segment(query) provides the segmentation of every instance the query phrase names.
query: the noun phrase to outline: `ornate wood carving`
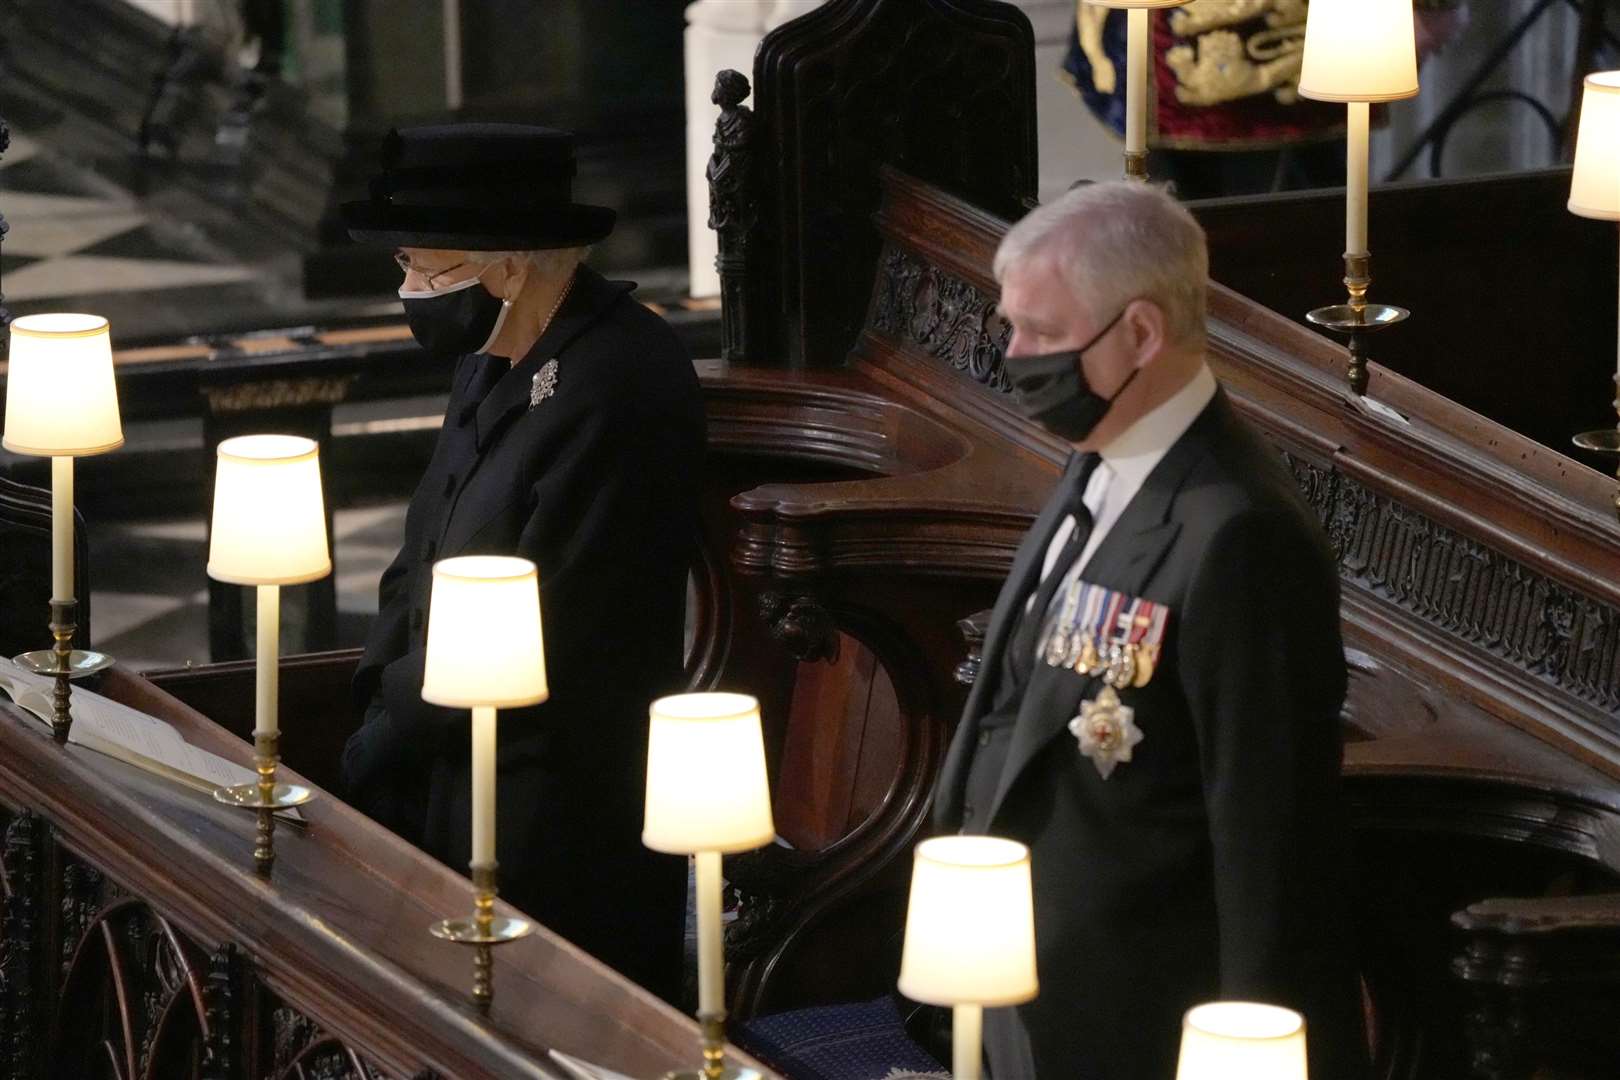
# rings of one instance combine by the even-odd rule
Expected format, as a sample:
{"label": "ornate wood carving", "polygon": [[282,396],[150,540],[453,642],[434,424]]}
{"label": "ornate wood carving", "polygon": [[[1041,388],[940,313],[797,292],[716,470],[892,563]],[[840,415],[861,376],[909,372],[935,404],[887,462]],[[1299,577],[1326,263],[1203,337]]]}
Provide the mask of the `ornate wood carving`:
{"label": "ornate wood carving", "polygon": [[1472,999],[1466,1022],[1469,1075],[1477,1080],[1528,1080],[1533,1076],[1608,1076],[1620,1054],[1620,1034],[1611,1022],[1620,1003],[1620,894],[1485,900],[1453,915],[1452,924],[1464,935],[1463,947],[1452,963],[1453,972]]}
{"label": "ornate wood carving", "polygon": [[717,232],[718,250],[716,264],[721,286],[721,358],[728,362],[745,362],[756,358],[749,329],[750,319],[757,316],[749,302],[749,248],[759,212],[754,173],[754,112],[742,103],[750,93],[749,81],[741,73],[728,69],[717,74],[711,101],[722,109],[713,133],[714,150],[706,168],[710,200],[709,227]]}
{"label": "ornate wood carving", "polygon": [[1453,966],[1457,977],[1472,988],[1472,1002],[1465,1019],[1470,1075],[1480,1080],[1512,1080],[1525,1075],[1524,1041],[1530,1027],[1525,992],[1533,963],[1522,945],[1504,949],[1500,942],[1484,938],[1471,939]]}
{"label": "ornate wood carving", "polygon": [[839,651],[839,631],[829,612],[812,597],[802,595],[790,596],[768,590],[759,596],[760,613],[770,630],[772,637],[796,659],[802,662],[836,661]]}
{"label": "ornate wood carving", "polygon": [[[8,357],[10,336],[6,330],[11,320],[10,312],[4,305],[4,293],[0,290],[0,362],[4,362]],[[0,118],[0,157],[9,150],[10,138],[9,125]],[[9,224],[0,215],[0,246],[9,231]]]}
{"label": "ornate wood carving", "polygon": [[770,362],[795,366],[841,366],[868,305],[880,244],[871,219],[879,204],[878,166],[889,163],[997,213],[1014,218],[1033,202],[1037,185],[1033,35],[1026,17],[1013,5],[983,0],[834,0],[772,31],[760,46],[755,63],[755,108],[759,123],[761,310],[770,314]]}
{"label": "ornate wood carving", "polygon": [[231,1080],[236,1074],[238,1045],[235,1028],[240,1018],[237,996],[237,982],[240,954],[235,945],[227,943],[209,957],[203,992],[204,1036],[199,1080]]}
{"label": "ornate wood carving", "polygon": [[949,365],[994,390],[1008,392],[1012,387],[1005,371],[1004,354],[1012,328],[996,311],[996,300],[970,284],[902,248],[891,245],[884,249],[871,321],[872,327]]}
{"label": "ornate wood carving", "polygon": [[1568,587],[1482,543],[1443,526],[1388,497],[1373,492],[1341,472],[1285,450],[1284,457],[1304,493],[1321,518],[1339,562],[1342,580],[1390,603],[1458,641],[1487,652],[1494,661],[1518,669],[1550,687],[1590,705],[1611,729],[1620,732],[1612,714],[1620,707],[1620,610]]}
{"label": "ornate wood carving", "polygon": [[69,857],[63,870],[61,909],[59,931],[61,941],[60,964],[62,975],[66,975],[74,955],[91,923],[101,906],[103,877],[96,869]]}
{"label": "ornate wood carving", "polygon": [[11,818],[5,830],[3,865],[5,894],[0,922],[0,1070],[10,1080],[27,1080],[35,1075],[36,988],[39,929],[37,918],[42,886],[41,824],[32,812],[24,811]]}
{"label": "ornate wood carving", "polygon": [[343,375],[285,379],[275,379],[204,386],[202,390],[212,414],[220,416],[259,411],[333,406],[343,401],[357,376]]}

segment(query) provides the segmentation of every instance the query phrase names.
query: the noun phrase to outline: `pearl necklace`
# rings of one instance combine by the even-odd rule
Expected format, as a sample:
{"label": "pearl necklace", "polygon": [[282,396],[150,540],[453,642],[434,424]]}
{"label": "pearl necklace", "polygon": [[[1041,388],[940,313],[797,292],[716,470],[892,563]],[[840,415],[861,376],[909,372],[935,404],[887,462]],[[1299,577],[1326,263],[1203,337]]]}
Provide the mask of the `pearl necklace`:
{"label": "pearl necklace", "polygon": [[[577,277],[577,266],[572,272],[545,319],[541,324],[535,339],[536,343],[546,333],[558,312],[570,294],[573,285]],[[521,360],[520,356],[509,361],[510,365],[514,368]],[[509,304],[510,300],[502,302]]]}

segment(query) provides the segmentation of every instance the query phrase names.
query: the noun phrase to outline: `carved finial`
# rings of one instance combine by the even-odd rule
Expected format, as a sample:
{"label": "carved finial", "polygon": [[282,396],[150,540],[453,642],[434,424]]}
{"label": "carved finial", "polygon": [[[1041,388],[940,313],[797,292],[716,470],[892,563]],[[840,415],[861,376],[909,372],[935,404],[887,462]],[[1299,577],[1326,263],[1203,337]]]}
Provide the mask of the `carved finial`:
{"label": "carved finial", "polygon": [[710,186],[709,227],[716,231],[718,251],[716,266],[721,281],[722,325],[721,358],[729,362],[746,362],[752,352],[747,308],[750,235],[758,218],[757,194],[754,189],[753,164],[754,113],[742,103],[751,92],[747,78],[735,70],[725,69],[717,74],[711,99],[720,109],[713,136],[714,149],[705,172]]}
{"label": "carved finial", "polygon": [[735,109],[749,96],[751,89],[748,79],[741,73],[732,69],[724,69],[717,73],[711,101],[724,110]]}

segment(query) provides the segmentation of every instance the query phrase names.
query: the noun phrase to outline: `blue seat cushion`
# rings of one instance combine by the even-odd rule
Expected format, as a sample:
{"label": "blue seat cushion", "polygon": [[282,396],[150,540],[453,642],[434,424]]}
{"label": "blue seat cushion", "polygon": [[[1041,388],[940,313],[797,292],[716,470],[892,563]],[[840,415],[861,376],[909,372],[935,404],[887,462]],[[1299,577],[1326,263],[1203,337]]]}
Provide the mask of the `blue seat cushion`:
{"label": "blue seat cushion", "polygon": [[730,1034],[735,1043],[790,1080],[883,1080],[895,1072],[945,1075],[942,1065],[906,1035],[901,1016],[892,998],[887,996],[867,1002],[814,1007],[754,1018],[733,1028]]}

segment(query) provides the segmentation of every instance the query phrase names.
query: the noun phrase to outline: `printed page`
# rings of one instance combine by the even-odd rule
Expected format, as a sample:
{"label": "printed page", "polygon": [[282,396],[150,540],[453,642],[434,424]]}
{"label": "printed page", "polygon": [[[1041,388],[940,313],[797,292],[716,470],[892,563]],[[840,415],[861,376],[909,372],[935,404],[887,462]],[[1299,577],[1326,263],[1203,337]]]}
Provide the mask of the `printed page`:
{"label": "printed page", "polygon": [[[190,744],[168,723],[75,685],[70,707],[73,722],[68,741],[163,776],[190,789],[209,794],[216,788],[254,782],[255,772]],[[21,708],[48,723],[53,715],[53,679],[27,671],[8,659],[0,657],[0,688]],[[285,815],[297,819],[296,810]]]}

